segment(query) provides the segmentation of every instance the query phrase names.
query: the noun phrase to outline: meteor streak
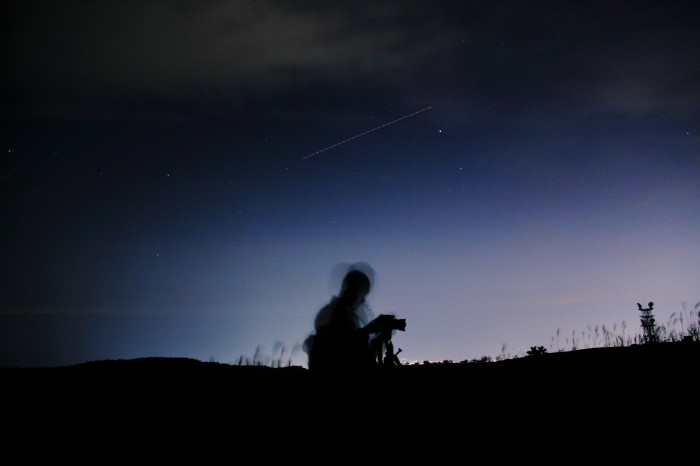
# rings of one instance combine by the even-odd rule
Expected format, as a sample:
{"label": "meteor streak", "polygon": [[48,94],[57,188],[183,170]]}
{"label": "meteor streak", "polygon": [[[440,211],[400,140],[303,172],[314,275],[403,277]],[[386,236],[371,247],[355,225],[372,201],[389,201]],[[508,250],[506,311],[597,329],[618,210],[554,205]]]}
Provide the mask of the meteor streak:
{"label": "meteor streak", "polygon": [[325,151],[329,150],[343,144],[365,135],[390,125],[405,119],[426,111],[433,107],[428,107],[423,109],[407,115],[364,132],[347,139],[305,156],[301,159],[307,159]]}

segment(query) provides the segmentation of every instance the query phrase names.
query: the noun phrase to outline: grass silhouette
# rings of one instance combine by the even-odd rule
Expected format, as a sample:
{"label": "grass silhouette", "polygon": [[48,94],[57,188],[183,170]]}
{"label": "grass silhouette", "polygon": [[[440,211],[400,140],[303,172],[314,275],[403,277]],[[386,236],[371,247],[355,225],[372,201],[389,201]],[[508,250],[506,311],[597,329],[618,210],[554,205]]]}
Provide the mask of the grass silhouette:
{"label": "grass silhouette", "polygon": [[[622,321],[619,325],[615,323],[612,328],[605,325],[586,326],[586,330],[573,331],[564,338],[561,329],[556,329],[556,335],[552,337],[549,347],[534,344],[524,355],[520,353],[514,355],[507,352],[507,344],[504,343],[499,354],[495,356],[484,355],[459,361],[458,364],[495,362],[535,355],[540,355],[546,352],[550,353],[575,351],[583,349],[626,347],[644,344],[644,338],[641,332],[628,333],[628,325],[626,321]],[[657,326],[656,331],[660,342],[678,342],[687,341],[700,342],[700,301],[690,310],[686,303],[682,303],[683,310],[671,314],[666,324]],[[274,368],[288,367],[293,366],[293,356],[301,351],[301,344],[295,344],[286,358],[286,346],[281,341],[276,341],[271,355],[264,354],[262,345],[258,345],[252,357],[241,355],[236,362],[231,364],[242,366],[264,366]],[[430,361],[412,361],[402,360],[404,365],[453,364],[454,360]]]}
{"label": "grass silhouette", "polygon": [[291,367],[295,365],[293,363],[294,356],[301,351],[301,344],[298,343],[294,344],[289,352],[286,351],[286,347],[284,343],[277,340],[273,346],[273,350],[271,355],[264,354],[263,345],[259,344],[256,349],[252,357],[240,355],[236,362],[231,364],[239,366],[261,366],[273,368]]}
{"label": "grass silhouette", "polygon": [[[561,329],[557,329],[556,340],[553,336],[549,349],[553,352],[556,344],[556,351],[574,351],[581,348],[620,347],[635,345],[645,343],[642,333],[627,334],[627,321],[623,321],[620,325],[614,324],[612,329],[603,325],[592,327],[588,326],[586,331],[572,331],[571,336],[564,339],[566,345],[563,349],[560,344]],[[683,311],[671,313],[666,324],[656,326],[656,332],[661,342],[700,341],[700,301],[692,309],[688,311],[686,303],[682,303]]]}

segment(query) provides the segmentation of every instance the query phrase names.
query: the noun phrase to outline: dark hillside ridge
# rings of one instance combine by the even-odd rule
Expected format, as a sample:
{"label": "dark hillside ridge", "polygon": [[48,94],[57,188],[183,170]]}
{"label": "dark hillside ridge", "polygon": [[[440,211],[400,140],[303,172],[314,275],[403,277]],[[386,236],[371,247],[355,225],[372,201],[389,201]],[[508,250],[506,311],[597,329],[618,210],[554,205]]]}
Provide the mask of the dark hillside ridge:
{"label": "dark hillside ridge", "polygon": [[[538,380],[545,382],[562,378],[586,380],[607,377],[622,381],[627,380],[683,379],[685,375],[694,375],[700,360],[700,342],[674,342],[624,347],[595,348],[530,356],[493,362],[427,363],[400,367],[381,376],[383,381],[489,385],[493,382],[524,380],[534,383]],[[218,384],[255,388],[269,384],[306,384],[312,381],[310,374],[302,367],[273,368],[264,366],[240,366],[182,358],[149,357],[126,360],[109,360],[88,362],[70,366],[38,368],[0,368],[4,388],[11,390],[30,389],[36,385],[58,389],[94,390],[144,390],[162,388],[177,391],[181,389],[216,389]]]}

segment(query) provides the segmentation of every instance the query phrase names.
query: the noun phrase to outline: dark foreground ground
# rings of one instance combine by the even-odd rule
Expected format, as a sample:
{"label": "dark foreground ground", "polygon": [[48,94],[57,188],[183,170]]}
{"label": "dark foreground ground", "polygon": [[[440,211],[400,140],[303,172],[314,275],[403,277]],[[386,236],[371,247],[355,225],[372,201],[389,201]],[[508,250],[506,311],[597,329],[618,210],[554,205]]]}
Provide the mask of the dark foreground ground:
{"label": "dark foreground ground", "polygon": [[458,460],[494,463],[532,461],[547,463],[576,460],[628,460],[636,454],[640,461],[667,450],[660,448],[686,438],[692,446],[697,430],[699,342],[580,350],[485,363],[449,363],[403,366],[394,371],[362,377],[317,378],[301,367],[274,368],[237,366],[179,358],[152,358],[99,361],[65,367],[0,369],[4,419],[12,434],[5,444],[10,448],[30,439],[24,455],[45,453],[57,457],[49,442],[69,457],[99,453],[101,458],[119,455],[130,462],[148,452],[151,461],[181,461],[185,451],[198,463],[240,458],[242,450],[252,451],[259,462],[271,458],[288,462],[316,458],[321,454],[334,463],[353,457],[364,462],[368,450],[379,463],[414,461],[419,454],[435,463]]}
{"label": "dark foreground ground", "polygon": [[696,389],[695,381],[700,361],[700,342],[681,342],[613,348],[598,348],[530,356],[494,362],[437,363],[403,366],[390,371],[362,377],[345,374],[333,379],[317,378],[301,367],[272,368],[261,366],[237,366],[184,358],[149,358],[89,362],[72,366],[41,368],[0,368],[3,392],[16,398],[56,398],[105,397],[112,398],[177,397],[182,400],[217,397],[230,401],[311,402],[320,397],[349,394],[354,397],[389,400],[395,399],[417,403],[439,403],[446,398],[451,403],[479,399],[492,402],[500,398],[526,398],[532,400],[542,400],[570,395],[586,398],[632,395],[642,393],[652,396],[673,393],[677,390]]}

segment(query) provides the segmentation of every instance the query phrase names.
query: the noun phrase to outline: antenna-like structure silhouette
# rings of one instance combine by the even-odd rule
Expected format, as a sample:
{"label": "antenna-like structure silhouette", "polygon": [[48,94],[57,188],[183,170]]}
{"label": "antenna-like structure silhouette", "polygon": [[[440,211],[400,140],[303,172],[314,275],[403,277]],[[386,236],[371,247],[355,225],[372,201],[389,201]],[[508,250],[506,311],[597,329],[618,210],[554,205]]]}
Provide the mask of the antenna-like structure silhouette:
{"label": "antenna-like structure silhouette", "polygon": [[644,308],[640,303],[637,303],[639,310],[642,314],[641,320],[641,324],[643,329],[643,339],[644,343],[655,343],[659,341],[656,329],[654,317],[651,312],[653,308],[653,302],[648,302],[648,308]]}

